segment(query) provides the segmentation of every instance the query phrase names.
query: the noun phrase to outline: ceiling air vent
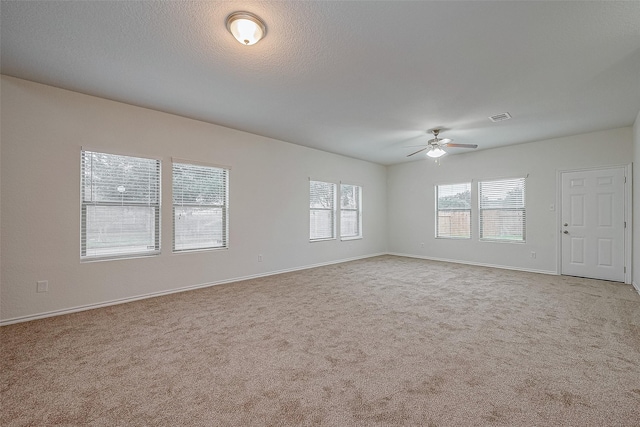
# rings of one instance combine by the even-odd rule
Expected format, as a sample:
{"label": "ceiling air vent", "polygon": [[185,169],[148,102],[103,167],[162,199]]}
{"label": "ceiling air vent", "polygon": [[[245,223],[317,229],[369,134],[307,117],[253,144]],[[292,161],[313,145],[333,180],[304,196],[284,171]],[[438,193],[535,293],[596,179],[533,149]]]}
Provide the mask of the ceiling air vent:
{"label": "ceiling air vent", "polygon": [[501,113],[496,115],[490,116],[489,119],[493,122],[497,122],[507,120],[512,118],[510,114],[507,112],[503,113]]}

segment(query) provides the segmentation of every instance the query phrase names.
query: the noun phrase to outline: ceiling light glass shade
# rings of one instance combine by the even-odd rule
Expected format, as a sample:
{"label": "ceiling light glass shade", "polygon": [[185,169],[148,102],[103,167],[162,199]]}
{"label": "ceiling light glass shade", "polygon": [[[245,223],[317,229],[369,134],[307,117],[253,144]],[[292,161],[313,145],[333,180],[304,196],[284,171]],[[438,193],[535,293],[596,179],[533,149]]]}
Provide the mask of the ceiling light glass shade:
{"label": "ceiling light glass shade", "polygon": [[428,156],[432,158],[438,158],[442,156],[447,153],[445,151],[438,147],[434,147],[426,153],[427,155]]}
{"label": "ceiling light glass shade", "polygon": [[248,12],[235,12],[227,17],[226,26],[233,36],[243,45],[252,45],[256,43],[264,37],[266,33],[266,27],[263,21],[257,16]]}

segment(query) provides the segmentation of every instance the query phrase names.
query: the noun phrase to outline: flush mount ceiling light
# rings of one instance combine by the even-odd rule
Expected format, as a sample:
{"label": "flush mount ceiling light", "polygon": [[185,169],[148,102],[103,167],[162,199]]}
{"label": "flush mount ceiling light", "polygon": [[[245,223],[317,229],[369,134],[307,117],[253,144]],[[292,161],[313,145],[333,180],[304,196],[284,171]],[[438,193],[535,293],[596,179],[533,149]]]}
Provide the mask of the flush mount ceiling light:
{"label": "flush mount ceiling light", "polygon": [[253,45],[262,39],[266,33],[266,27],[263,21],[257,16],[249,12],[234,12],[227,17],[226,22],[226,26],[230,33],[243,45]]}

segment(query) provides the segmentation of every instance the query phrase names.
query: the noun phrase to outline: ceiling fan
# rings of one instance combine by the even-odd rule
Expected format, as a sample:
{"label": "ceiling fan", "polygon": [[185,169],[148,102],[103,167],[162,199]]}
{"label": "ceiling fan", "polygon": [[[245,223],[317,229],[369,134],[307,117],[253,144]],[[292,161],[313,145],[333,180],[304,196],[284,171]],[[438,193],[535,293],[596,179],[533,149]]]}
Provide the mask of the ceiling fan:
{"label": "ceiling fan", "polygon": [[432,131],[434,138],[428,141],[428,145],[425,147],[415,152],[408,155],[407,157],[412,156],[421,152],[427,150],[427,156],[434,158],[438,158],[447,153],[443,149],[443,147],[462,148],[470,148],[474,149],[477,148],[477,144],[458,144],[452,143],[453,140],[448,138],[440,139],[438,136],[441,129],[433,129]]}

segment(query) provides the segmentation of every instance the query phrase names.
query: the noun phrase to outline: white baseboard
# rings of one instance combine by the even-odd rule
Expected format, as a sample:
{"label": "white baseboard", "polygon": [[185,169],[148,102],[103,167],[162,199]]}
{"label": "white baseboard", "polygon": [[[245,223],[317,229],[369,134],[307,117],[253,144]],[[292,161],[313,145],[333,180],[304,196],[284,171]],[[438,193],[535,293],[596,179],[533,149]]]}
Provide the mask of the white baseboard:
{"label": "white baseboard", "polygon": [[[62,315],[120,304],[166,295],[219,285],[275,275],[314,268],[385,255],[389,255],[453,263],[486,267],[551,275],[559,275],[555,271],[531,269],[509,266],[490,264],[410,254],[391,252],[378,253],[313,264],[234,278],[183,287],[164,291],[149,293],[132,297],[125,298],[46,312],[2,320],[0,320],[0,326],[2,326]],[[633,288],[640,294],[640,285],[632,281]]]}
{"label": "white baseboard", "polygon": [[460,264],[479,266],[517,271],[537,273],[551,275],[558,275],[556,271],[543,270],[531,269],[509,266],[490,264],[473,262],[442,258],[433,257],[410,254],[388,252],[390,253],[387,254],[391,255],[429,260],[446,262]]}
{"label": "white baseboard", "polygon": [[384,255],[388,253],[378,253],[313,264],[251,275],[194,285],[156,292],[130,297],[68,308],[1,320],[0,321],[0,326],[4,326],[12,324],[68,314],[125,303],[161,296],[224,284],[259,278],[291,272],[303,270],[368,258]]}

